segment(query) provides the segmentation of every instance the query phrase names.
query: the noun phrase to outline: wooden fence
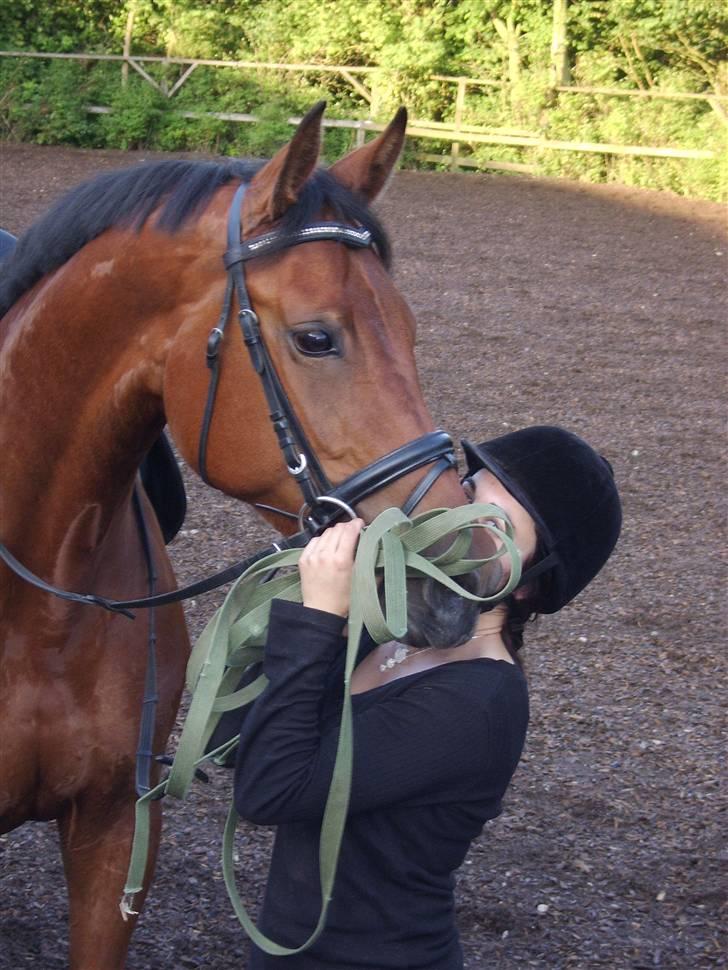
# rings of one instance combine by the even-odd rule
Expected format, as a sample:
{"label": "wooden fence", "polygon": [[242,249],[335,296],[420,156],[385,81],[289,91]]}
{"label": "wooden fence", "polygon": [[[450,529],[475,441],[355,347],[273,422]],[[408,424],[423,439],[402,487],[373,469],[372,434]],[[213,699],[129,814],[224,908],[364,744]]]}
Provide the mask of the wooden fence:
{"label": "wooden fence", "polygon": [[[450,153],[446,155],[421,154],[423,159],[448,164],[453,171],[461,167],[492,168],[525,173],[536,172],[536,166],[517,163],[474,160],[461,154],[461,147],[485,144],[530,148],[551,151],[568,151],[646,157],[689,159],[711,159],[717,157],[714,151],[678,146],[653,146],[587,142],[549,139],[536,132],[464,124],[468,88],[501,86],[501,82],[476,78],[435,75],[431,79],[454,85],[454,121],[449,123],[420,120],[411,120],[406,131],[409,137],[451,143]],[[292,64],[235,60],[194,59],[172,57],[131,55],[126,44],[122,55],[87,53],[47,53],[20,51],[0,51],[0,57],[116,62],[122,66],[121,83],[125,85],[130,67],[165,98],[172,98],[198,68],[334,74],[345,80],[368,105],[372,114],[376,112],[376,76],[380,69],[372,67],[300,63]],[[708,103],[724,125],[728,125],[727,97],[714,94],[579,86],[557,86],[553,89],[561,94],[577,95],[596,94],[614,97],[629,97],[702,100]],[[324,119],[324,126],[354,130],[357,144],[363,144],[367,133],[382,131],[384,126],[370,119]],[[231,112],[203,112],[179,111],[186,118],[210,118],[239,123],[256,123],[256,115]],[[178,66],[179,74],[174,83],[156,80],[143,65]],[[89,106],[87,110],[95,114],[107,114],[111,109],[101,106]],[[296,125],[301,118],[288,118],[290,125]]]}

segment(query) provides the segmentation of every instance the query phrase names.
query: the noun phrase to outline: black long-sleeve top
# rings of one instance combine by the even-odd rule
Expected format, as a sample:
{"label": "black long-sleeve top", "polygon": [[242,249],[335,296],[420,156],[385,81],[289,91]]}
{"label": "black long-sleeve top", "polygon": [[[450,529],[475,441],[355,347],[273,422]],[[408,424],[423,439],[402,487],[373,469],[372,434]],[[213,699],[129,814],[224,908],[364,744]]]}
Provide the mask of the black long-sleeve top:
{"label": "black long-sleeve top", "polygon": [[[353,696],[354,765],[350,805],[326,928],[310,950],[292,957],[270,957],[255,948],[249,970],[456,970],[463,965],[454,916],[454,874],[484,823],[500,813],[502,797],[519,760],[527,728],[528,702],[525,678],[517,666],[502,661],[478,659],[452,662],[406,676]],[[261,920],[261,928],[283,945],[298,946],[310,935],[320,911],[318,853],[321,820],[333,769],[341,709],[345,621],[337,616],[283,601],[274,601],[264,662],[269,684],[252,706],[243,723],[235,774],[235,804],[240,815],[250,821],[278,826]]]}

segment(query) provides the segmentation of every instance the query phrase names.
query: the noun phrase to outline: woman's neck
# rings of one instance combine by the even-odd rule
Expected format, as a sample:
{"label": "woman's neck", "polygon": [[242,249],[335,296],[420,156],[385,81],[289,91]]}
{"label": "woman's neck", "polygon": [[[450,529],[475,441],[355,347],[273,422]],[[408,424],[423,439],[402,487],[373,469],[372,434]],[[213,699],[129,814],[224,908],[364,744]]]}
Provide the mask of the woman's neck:
{"label": "woman's neck", "polygon": [[499,604],[491,610],[481,614],[469,640],[455,649],[464,657],[478,657],[501,660],[514,663],[503,638],[503,632],[507,618],[507,607],[503,604]]}
{"label": "woman's neck", "polygon": [[395,641],[378,645],[356,668],[351,680],[352,694],[360,693],[407,675],[454,661],[480,658],[498,660],[513,664],[513,660],[506,647],[501,634],[507,618],[507,609],[500,605],[481,615],[469,639],[456,647],[442,649],[431,647],[419,649]]}
{"label": "woman's neck", "polygon": [[481,613],[473,631],[472,638],[483,638],[487,636],[500,637],[505,626],[507,618],[507,610],[505,604],[500,603],[488,612]]}

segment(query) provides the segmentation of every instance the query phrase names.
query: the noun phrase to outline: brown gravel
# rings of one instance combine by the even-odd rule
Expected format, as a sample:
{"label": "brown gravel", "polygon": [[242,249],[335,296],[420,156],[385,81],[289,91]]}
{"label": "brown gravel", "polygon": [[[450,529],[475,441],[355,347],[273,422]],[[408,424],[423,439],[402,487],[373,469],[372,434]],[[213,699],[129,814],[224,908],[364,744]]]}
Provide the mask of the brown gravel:
{"label": "brown gravel", "polygon": [[[394,240],[396,278],[419,319],[419,360],[425,393],[440,426],[476,439],[533,422],[563,423],[600,446],[614,466],[626,506],[623,538],[609,567],[587,593],[558,617],[545,618],[531,634],[526,652],[532,695],[532,722],[527,749],[502,815],[474,845],[459,879],[459,916],[468,968],[703,968],[724,966],[721,813],[719,778],[725,735],[718,693],[724,674],[725,520],[720,494],[725,425],[723,325],[726,318],[725,210],[719,205],[640,190],[492,176],[400,173],[380,208]],[[246,944],[228,905],[216,860],[228,778],[220,777],[185,804],[170,804],[157,878],[129,957],[129,970],[243,967]],[[51,826],[29,825],[0,839],[0,970],[64,968],[66,905],[56,837]],[[99,170],[131,164],[151,155],[2,144],[0,225],[18,233],[62,191]],[[188,477],[191,513],[171,552],[183,582],[240,557],[266,541],[270,532],[247,511]],[[263,884],[269,833],[246,827],[240,839],[247,899],[255,900]],[[188,608],[193,635],[220,600],[212,595]]]}

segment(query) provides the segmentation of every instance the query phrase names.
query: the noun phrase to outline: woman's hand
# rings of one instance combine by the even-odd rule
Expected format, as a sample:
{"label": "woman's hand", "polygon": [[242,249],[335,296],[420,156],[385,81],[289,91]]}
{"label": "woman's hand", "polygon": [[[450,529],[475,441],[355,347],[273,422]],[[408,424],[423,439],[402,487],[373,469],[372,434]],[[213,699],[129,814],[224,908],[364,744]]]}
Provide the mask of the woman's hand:
{"label": "woman's hand", "polygon": [[347,522],[336,524],[321,535],[310,540],[299,559],[299,567],[304,606],[347,617],[349,610],[354,557],[359,535],[364,524],[363,520],[355,519]]}

